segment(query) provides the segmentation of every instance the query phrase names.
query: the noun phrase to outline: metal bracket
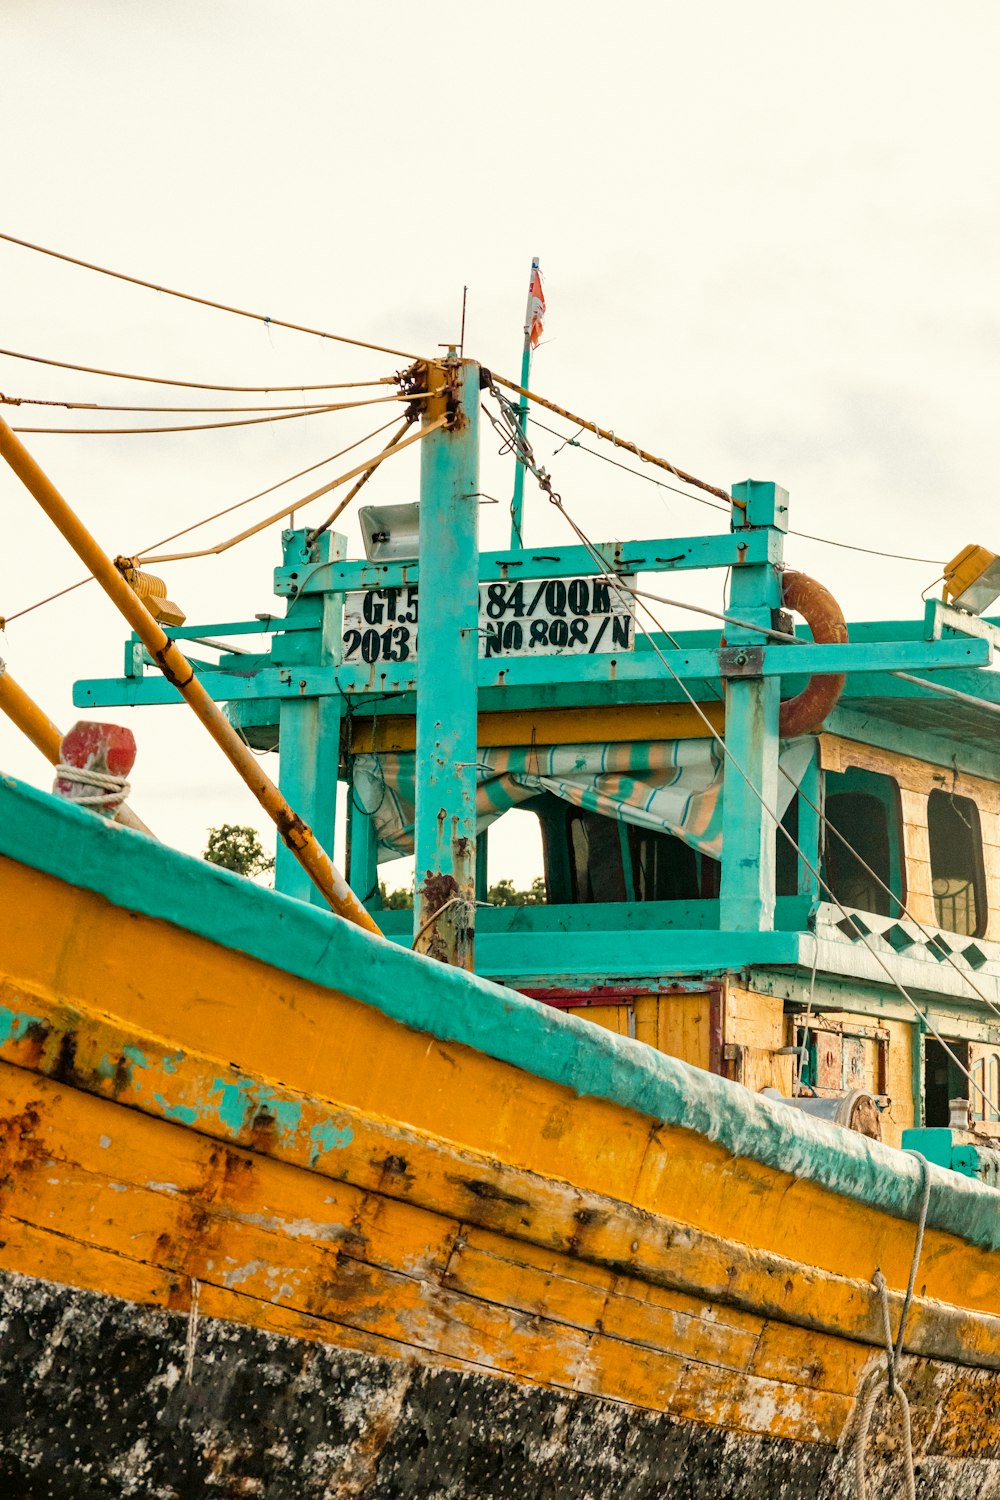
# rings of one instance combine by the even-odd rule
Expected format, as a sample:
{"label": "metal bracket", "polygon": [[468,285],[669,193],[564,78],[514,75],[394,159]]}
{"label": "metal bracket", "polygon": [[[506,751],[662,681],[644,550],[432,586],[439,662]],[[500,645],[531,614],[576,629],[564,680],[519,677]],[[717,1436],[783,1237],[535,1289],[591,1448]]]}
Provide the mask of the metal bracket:
{"label": "metal bracket", "polygon": [[718,653],[720,675],[724,678],[731,677],[761,677],[763,667],[764,647],[760,645],[743,645],[721,648]]}

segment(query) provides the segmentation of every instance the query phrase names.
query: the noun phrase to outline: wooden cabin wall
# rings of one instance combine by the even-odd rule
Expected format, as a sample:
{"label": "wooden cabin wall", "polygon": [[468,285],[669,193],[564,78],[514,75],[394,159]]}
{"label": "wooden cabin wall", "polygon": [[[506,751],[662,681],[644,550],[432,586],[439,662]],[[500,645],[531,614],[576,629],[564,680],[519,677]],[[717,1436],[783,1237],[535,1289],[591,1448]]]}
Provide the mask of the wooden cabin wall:
{"label": "wooden cabin wall", "polygon": [[945,790],[973,800],[979,809],[988,913],[986,939],[1000,942],[1000,784],[911,756],[826,734],[820,737],[821,764],[825,770],[840,772],[852,767],[893,777],[900,791],[906,882],[904,900],[916,921],[938,928],[931,882],[929,839],[927,831],[927,802],[930,791]]}

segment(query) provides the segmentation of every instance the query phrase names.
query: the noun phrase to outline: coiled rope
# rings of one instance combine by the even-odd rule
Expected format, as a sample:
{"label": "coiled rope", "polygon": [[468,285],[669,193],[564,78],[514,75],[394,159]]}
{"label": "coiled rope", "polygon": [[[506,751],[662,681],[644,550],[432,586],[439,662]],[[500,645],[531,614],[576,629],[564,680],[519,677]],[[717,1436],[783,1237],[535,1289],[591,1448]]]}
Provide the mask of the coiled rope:
{"label": "coiled rope", "polygon": [[73,765],[60,761],[56,768],[58,780],[72,783],[93,790],[74,795],[69,799],[79,805],[90,807],[105,816],[113,816],[130,795],[131,787],[126,777]]}
{"label": "coiled rope", "polygon": [[892,1339],[887,1284],[880,1269],[876,1269],[872,1281],[880,1295],[887,1356],[886,1373],[875,1380],[868,1392],[861,1408],[854,1449],[855,1484],[857,1500],[868,1500],[869,1492],[866,1469],[867,1445],[871,1420],[875,1405],[884,1389],[890,1400],[895,1399],[900,1411],[903,1438],[902,1447],[907,1500],[916,1500],[914,1459],[912,1449],[912,1433],[909,1404],[898,1378],[906,1324],[911,1305],[922,1249],[930,1196],[930,1171],[928,1161],[919,1152],[910,1152],[922,1165],[923,1190],[914,1251],[895,1344]]}

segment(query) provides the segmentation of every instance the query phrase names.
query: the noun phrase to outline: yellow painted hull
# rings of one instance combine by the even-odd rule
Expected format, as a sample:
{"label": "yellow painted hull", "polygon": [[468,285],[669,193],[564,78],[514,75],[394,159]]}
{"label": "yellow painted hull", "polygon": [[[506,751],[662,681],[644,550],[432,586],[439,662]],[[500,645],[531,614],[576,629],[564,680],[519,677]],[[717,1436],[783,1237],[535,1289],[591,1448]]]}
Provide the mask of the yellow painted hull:
{"label": "yellow painted hull", "polygon": [[[860,1398],[884,1366],[882,1313],[871,1278],[878,1267],[893,1290],[894,1321],[913,1257],[915,1226],[906,1219],[724,1147],[707,1134],[568,1087],[483,1051],[408,1026],[353,996],[350,972],[321,985],[8,857],[0,857],[0,1003],[11,1020],[0,1048],[0,1270],[25,1326],[37,1324],[26,1381],[39,1400],[66,1329],[50,1309],[73,1305],[83,1350],[96,1320],[157,1350],[163,1376],[196,1403],[228,1367],[225,1329],[242,1329],[248,1367],[263,1358],[347,1392],[369,1381],[376,1413],[317,1474],[300,1453],[301,1495],[346,1494],[519,1495],[714,1495],[724,1459],[734,1496],[839,1494],[847,1481]],[[902,1372],[913,1410],[915,1451],[944,1494],[1000,1495],[997,1412],[1000,1407],[1000,1253],[938,1226],[927,1230]],[[154,1444],[144,1387],[119,1393],[137,1423],[102,1449],[102,1432],[77,1433],[49,1459],[65,1472],[139,1476]],[[273,1424],[264,1400],[217,1465],[224,1494],[284,1494],[260,1467]],[[0,1472],[41,1496],[46,1460],[26,1423],[2,1425]],[[870,1472],[882,1495],[902,1493],[892,1441],[871,1447]],[[474,1410],[475,1438],[432,1404],[430,1378]],[[506,1455],[502,1489],[482,1454],[516,1429],[532,1435]],[[416,1421],[428,1435],[425,1467],[395,1449]],[[65,1493],[161,1493],[147,1475],[147,1489],[85,1487]],[[607,1469],[610,1427],[621,1434],[621,1464]],[[504,1408],[508,1424],[489,1439],[489,1411]],[[197,1425],[186,1417],[176,1425],[178,1453]],[[187,1493],[216,1493],[199,1477]]]}

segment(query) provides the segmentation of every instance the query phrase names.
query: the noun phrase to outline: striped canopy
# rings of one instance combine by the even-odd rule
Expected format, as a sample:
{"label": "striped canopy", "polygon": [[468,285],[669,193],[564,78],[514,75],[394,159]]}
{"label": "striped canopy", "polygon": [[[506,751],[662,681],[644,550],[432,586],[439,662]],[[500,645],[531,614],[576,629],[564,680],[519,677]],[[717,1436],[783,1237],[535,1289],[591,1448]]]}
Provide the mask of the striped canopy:
{"label": "striped canopy", "polygon": [[[713,739],[674,739],[622,743],[481,749],[477,766],[477,832],[482,832],[504,812],[546,791],[576,806],[625,822],[674,834],[706,856],[721,858],[724,754]],[[359,805],[375,820],[381,863],[414,853],[415,754],[408,752],[356,755],[353,766],[353,788]],[[787,776],[779,775],[777,813],[782,816],[811,758],[815,740],[806,738],[782,742],[779,761]]]}

